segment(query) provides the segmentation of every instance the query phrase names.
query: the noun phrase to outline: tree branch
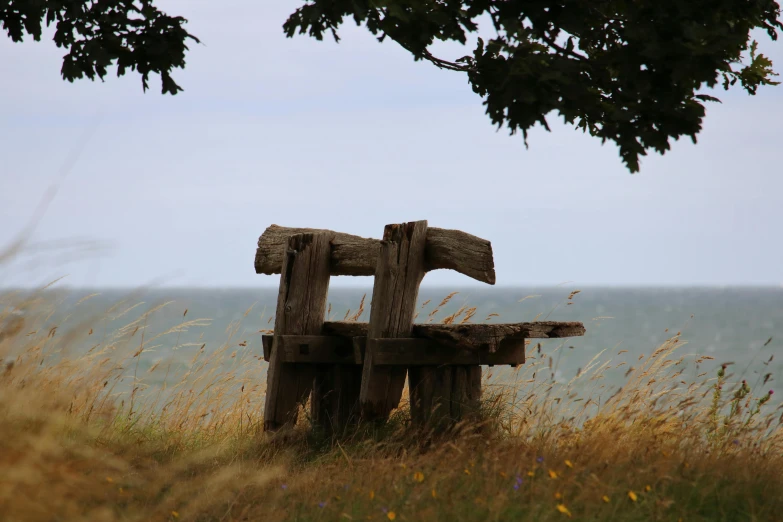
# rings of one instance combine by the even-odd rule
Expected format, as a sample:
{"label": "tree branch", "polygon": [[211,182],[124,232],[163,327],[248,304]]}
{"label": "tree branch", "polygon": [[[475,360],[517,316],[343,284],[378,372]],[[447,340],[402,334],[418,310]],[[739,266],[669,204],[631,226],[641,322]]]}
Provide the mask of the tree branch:
{"label": "tree branch", "polygon": [[559,53],[570,56],[579,60],[590,63],[588,57],[561,47],[552,40],[547,37],[542,35],[538,37],[548,45],[558,51]]}
{"label": "tree branch", "polygon": [[[471,70],[471,67],[459,63],[441,59],[434,56],[426,48],[423,52],[421,57],[431,62],[439,68],[444,69],[461,72],[467,72]],[[415,56],[417,55],[408,47],[399,41],[394,40],[403,48]]]}

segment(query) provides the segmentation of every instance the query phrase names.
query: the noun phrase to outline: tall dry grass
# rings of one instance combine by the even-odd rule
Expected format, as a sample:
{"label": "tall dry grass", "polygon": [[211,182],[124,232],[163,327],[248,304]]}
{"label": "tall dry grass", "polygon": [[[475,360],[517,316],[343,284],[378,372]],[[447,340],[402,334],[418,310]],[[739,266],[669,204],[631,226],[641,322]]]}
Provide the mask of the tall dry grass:
{"label": "tall dry grass", "polygon": [[[207,324],[183,311],[181,323],[153,332],[148,320],[171,302],[150,306],[138,318],[110,331],[104,325],[126,316],[138,303],[124,300],[93,320],[71,324],[70,313],[55,325],[51,320],[63,305],[52,293],[43,291],[31,295],[3,294],[0,306],[0,520],[459,520],[546,520],[567,518],[601,520],[779,520],[783,511],[783,415],[766,391],[707,357],[685,354],[678,334],[628,368],[622,389],[610,391],[604,383],[608,371],[617,371],[615,354],[601,353],[570,382],[556,383],[554,373],[563,345],[530,345],[528,363],[500,381],[487,376],[482,430],[464,429],[438,441],[410,430],[404,404],[386,427],[348,434],[340,439],[322,440],[311,434],[305,414],[294,431],[278,437],[262,433],[264,365],[259,339],[239,339],[240,323],[231,324],[220,347],[188,346],[192,356],[183,372],[173,374],[167,361],[142,371],[138,362],[146,351],[179,348],[181,333]],[[469,321],[478,311],[464,306],[441,321]],[[686,380],[686,368],[713,363],[715,369],[699,378]],[[165,374],[164,386],[149,386],[151,376]],[[347,319],[359,320],[363,304]],[[433,309],[443,308],[453,294]]]}

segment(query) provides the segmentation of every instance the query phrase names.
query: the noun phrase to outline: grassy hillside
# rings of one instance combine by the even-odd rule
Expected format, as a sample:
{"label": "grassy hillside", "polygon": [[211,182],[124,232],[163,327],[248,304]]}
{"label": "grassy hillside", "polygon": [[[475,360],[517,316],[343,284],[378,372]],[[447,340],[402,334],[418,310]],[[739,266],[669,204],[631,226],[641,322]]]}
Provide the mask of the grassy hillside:
{"label": "grassy hillside", "polygon": [[[181,330],[200,326],[183,312],[182,323],[160,332],[149,331],[145,322],[157,310],[152,306],[140,319],[112,332],[102,327],[105,317],[119,318],[135,303],[123,302],[88,324],[51,323],[52,313],[60,305],[43,295],[0,297],[0,521],[288,520],[441,520],[445,521],[650,520],[692,521],[783,520],[783,414],[765,385],[764,361],[759,362],[754,382],[743,382],[753,373],[683,350],[678,334],[627,369],[625,386],[615,391],[602,386],[602,375],[616,366],[609,352],[597,357],[570,383],[555,383],[550,369],[560,347],[531,350],[529,362],[508,380],[486,382],[483,421],[437,439],[410,429],[404,403],[388,425],[345,434],[334,441],[320,438],[310,430],[304,409],[295,429],[271,437],[261,431],[264,388],[260,341],[237,339],[238,323],[227,331],[224,345],[211,353],[197,347],[186,371],[167,378],[165,388],[147,388],[150,375],[171,372],[165,361],[140,374],[137,363],[143,351],[172,349]],[[703,371],[693,383],[685,378],[695,364]],[[89,351],[77,349],[76,338],[92,339]]]}

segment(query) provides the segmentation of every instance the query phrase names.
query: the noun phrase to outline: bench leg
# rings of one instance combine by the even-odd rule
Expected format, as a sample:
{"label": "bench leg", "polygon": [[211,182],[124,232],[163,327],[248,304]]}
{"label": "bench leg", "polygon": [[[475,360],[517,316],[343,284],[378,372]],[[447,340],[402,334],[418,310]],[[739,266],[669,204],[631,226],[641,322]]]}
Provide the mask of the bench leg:
{"label": "bench leg", "polygon": [[264,430],[276,430],[286,425],[295,425],[299,405],[305,401],[312,390],[315,369],[310,365],[294,363],[283,363],[283,355],[278,346],[278,335],[320,335],[323,326],[330,274],[331,234],[325,233],[292,235],[286,244],[285,261],[282,267],[274,330],[275,336],[267,377],[264,417]]}
{"label": "bench leg", "polygon": [[439,432],[449,429],[459,422],[473,418],[479,414],[481,395],[481,367],[477,365],[469,366],[444,366],[440,367],[428,366],[410,367],[409,372],[410,403],[412,424],[420,428]]}
{"label": "bench leg", "polygon": [[348,428],[357,422],[359,414],[359,398],[361,383],[362,367],[347,365],[318,365],[316,371],[311,406],[311,415],[315,424],[324,431],[326,435],[340,435]]}

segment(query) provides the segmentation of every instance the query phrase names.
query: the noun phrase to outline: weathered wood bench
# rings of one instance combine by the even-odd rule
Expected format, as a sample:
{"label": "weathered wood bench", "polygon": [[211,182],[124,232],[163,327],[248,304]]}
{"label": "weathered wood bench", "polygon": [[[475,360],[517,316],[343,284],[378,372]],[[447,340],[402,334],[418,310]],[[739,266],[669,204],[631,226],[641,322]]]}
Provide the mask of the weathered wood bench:
{"label": "weathered wood bench", "polygon": [[[426,220],[386,226],[382,241],[324,230],[270,226],[259,239],[255,262],[256,273],[282,274],[273,335],[262,336],[264,357],[269,363],[264,428],[272,431],[295,421],[299,405],[311,397],[311,419],[328,431],[339,431],[358,419],[383,420],[399,405],[407,375],[409,381],[411,416],[416,425],[439,428],[467,418],[478,410],[481,396],[481,365],[516,365],[525,363],[525,339],[581,336],[586,332],[582,323],[553,321],[505,324],[413,324],[420,281],[427,271],[440,268],[452,269],[488,284],[495,284],[494,261],[490,242],[460,231],[428,228]],[[331,275],[375,275],[369,323],[324,321],[329,279]]]}

